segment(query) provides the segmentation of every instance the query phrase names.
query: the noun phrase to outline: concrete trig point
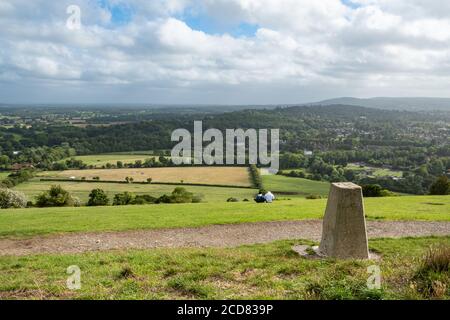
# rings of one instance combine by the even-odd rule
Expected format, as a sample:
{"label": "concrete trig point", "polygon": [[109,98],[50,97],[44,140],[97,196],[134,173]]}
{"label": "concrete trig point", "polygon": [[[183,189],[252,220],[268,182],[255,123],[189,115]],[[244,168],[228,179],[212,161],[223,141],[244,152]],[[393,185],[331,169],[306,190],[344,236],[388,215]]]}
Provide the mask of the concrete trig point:
{"label": "concrete trig point", "polygon": [[356,184],[350,183],[332,183],[323,224],[322,239],[320,247],[315,248],[318,255],[334,258],[343,259],[370,259],[369,255],[367,233],[362,192],[362,188]]}

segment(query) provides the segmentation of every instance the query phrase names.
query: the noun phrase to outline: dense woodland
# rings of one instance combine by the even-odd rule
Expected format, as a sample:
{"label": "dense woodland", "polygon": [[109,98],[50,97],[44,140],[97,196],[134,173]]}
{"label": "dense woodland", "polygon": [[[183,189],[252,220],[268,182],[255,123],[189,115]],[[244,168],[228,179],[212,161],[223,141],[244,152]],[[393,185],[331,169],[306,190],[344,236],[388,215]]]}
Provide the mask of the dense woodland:
{"label": "dense woodland", "polygon": [[[360,183],[375,183],[393,191],[417,194],[427,193],[433,183],[439,176],[446,175],[450,169],[450,112],[411,112],[382,110],[352,106],[334,105],[242,110],[219,113],[207,108],[189,109],[163,109],[91,108],[60,108],[56,109],[41,107],[0,108],[0,168],[6,170],[17,164],[29,164],[42,169],[51,169],[58,161],[77,155],[148,150],[154,150],[164,154],[175,145],[170,141],[172,130],[184,127],[192,132],[194,121],[203,120],[205,130],[209,128],[225,129],[244,128],[279,128],[281,136],[281,169],[302,169],[301,173],[291,175],[315,180],[338,181],[354,181]],[[358,163],[400,171],[403,177],[370,177],[358,175],[355,171],[347,168],[349,163]],[[68,167],[83,167],[82,163],[68,161]],[[148,162],[147,166],[156,166],[156,162]],[[305,150],[312,151],[312,155],[305,155]],[[163,165],[172,165],[166,158]]]}

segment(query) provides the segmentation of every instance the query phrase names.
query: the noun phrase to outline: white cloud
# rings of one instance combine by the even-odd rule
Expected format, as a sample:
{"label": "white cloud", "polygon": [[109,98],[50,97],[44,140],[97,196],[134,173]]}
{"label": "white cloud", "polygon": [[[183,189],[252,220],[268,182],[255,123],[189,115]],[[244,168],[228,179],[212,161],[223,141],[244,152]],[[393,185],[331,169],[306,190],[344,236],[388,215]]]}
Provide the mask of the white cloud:
{"label": "white cloud", "polygon": [[[337,0],[308,1],[304,0],[161,0],[154,1],[134,0],[126,1],[134,13],[132,21],[126,25],[114,26],[111,13],[89,1],[2,0],[0,4],[0,80],[3,84],[0,94],[10,100],[20,100],[23,96],[8,96],[8,92],[14,93],[21,88],[53,86],[46,92],[48,101],[60,95],[74,85],[79,90],[92,93],[84,96],[100,100],[115,91],[132,92],[126,99],[183,103],[187,101],[204,102],[221,102],[232,95],[232,102],[275,103],[281,96],[273,91],[272,100],[268,94],[269,89],[283,91],[283,103],[339,95],[380,95],[410,92],[409,95],[448,95],[446,88],[450,83],[450,17],[442,13],[450,11],[450,5],[441,1],[399,0],[352,0],[357,6],[352,8]],[[204,30],[194,30],[182,19],[190,14],[204,15],[223,24],[236,25],[243,22],[258,25],[256,35],[238,37],[227,34],[209,34]],[[77,1],[82,9],[83,29],[73,32],[64,27],[67,16],[65,7]],[[97,86],[103,87],[97,95],[90,91]],[[119,0],[110,0],[111,4],[124,3]]]}

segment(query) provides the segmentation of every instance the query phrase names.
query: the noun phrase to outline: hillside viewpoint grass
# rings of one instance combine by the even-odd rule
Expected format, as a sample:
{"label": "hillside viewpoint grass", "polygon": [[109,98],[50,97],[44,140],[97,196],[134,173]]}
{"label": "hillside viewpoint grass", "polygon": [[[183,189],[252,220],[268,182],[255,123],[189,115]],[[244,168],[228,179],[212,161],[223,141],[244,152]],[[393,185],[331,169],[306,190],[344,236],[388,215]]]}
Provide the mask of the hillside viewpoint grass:
{"label": "hillside viewpoint grass", "polygon": [[[0,299],[209,299],[411,299],[450,298],[449,291],[424,291],[417,285],[416,274],[421,266],[421,258],[431,245],[450,246],[450,237],[437,238],[395,239],[378,239],[369,241],[369,247],[383,257],[378,263],[382,274],[381,290],[367,288],[368,266],[373,265],[374,261],[352,261],[318,260],[301,258],[291,248],[298,244],[314,244],[306,241],[284,241],[263,245],[254,245],[228,249],[163,249],[98,252],[73,255],[46,255],[19,257],[0,257]],[[70,291],[66,285],[68,266],[77,265],[81,271],[81,290]],[[426,278],[433,286],[437,274]],[[449,276],[442,274],[437,279],[448,282]]]}
{"label": "hillside viewpoint grass", "polygon": [[[51,208],[4,210],[0,211],[0,237],[30,237],[30,236],[72,232],[119,231],[128,230],[169,228],[196,227],[217,224],[231,224],[255,222],[286,221],[323,218],[327,199],[318,200],[292,199],[294,200],[277,201],[273,204],[237,203],[214,203],[112,207]],[[365,199],[366,214],[368,219],[381,220],[409,220],[450,221],[450,196],[406,196],[387,198],[371,198]]]}

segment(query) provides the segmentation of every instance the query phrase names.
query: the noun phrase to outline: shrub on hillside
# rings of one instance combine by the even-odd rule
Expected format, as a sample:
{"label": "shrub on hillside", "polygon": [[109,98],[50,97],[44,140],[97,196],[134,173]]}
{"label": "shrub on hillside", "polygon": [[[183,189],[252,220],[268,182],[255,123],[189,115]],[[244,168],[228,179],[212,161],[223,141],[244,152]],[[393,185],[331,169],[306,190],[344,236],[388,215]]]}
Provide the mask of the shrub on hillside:
{"label": "shrub on hillside", "polygon": [[116,206],[128,205],[132,204],[135,197],[132,193],[127,192],[123,192],[125,193],[116,194],[113,201],[113,205]]}
{"label": "shrub on hillside", "polygon": [[27,207],[27,200],[26,196],[22,193],[10,190],[11,189],[0,189],[0,208],[2,209],[15,208],[23,208]]}
{"label": "shrub on hillside", "polygon": [[450,194],[450,182],[447,176],[441,176],[431,185],[430,190],[430,194],[433,195],[446,195]]}
{"label": "shrub on hillside", "polygon": [[374,184],[370,184],[372,185],[366,185],[362,186],[362,190],[364,198],[365,197],[383,197],[387,195],[387,194],[380,185]]}
{"label": "shrub on hillside", "polygon": [[44,192],[38,196],[37,195],[36,202],[36,206],[41,207],[67,207],[80,206],[81,204],[79,199],[74,197],[67,191],[58,185],[53,185],[49,190]]}
{"label": "shrub on hillside", "polygon": [[322,196],[318,195],[309,195],[305,198],[309,200],[313,200],[322,199]]}
{"label": "shrub on hillside", "polygon": [[174,189],[174,191],[169,195],[164,195],[157,199],[156,203],[158,204],[163,203],[167,204],[188,203],[198,203],[202,201],[202,197],[199,195],[194,195],[193,193],[189,192],[184,188],[180,187],[178,187]]}
{"label": "shrub on hillside", "polygon": [[109,203],[109,199],[106,193],[101,189],[95,189],[93,190],[92,190],[89,196],[89,200],[87,204],[87,206],[107,206]]}
{"label": "shrub on hillside", "polygon": [[154,204],[157,200],[158,199],[149,195],[137,195],[133,201],[132,200],[132,204],[139,205],[150,204]]}
{"label": "shrub on hillside", "polygon": [[24,169],[26,170],[22,170],[12,173],[5,179],[0,183],[0,187],[7,188],[12,188],[16,186],[21,183],[25,182],[34,177],[34,171],[29,169]]}

